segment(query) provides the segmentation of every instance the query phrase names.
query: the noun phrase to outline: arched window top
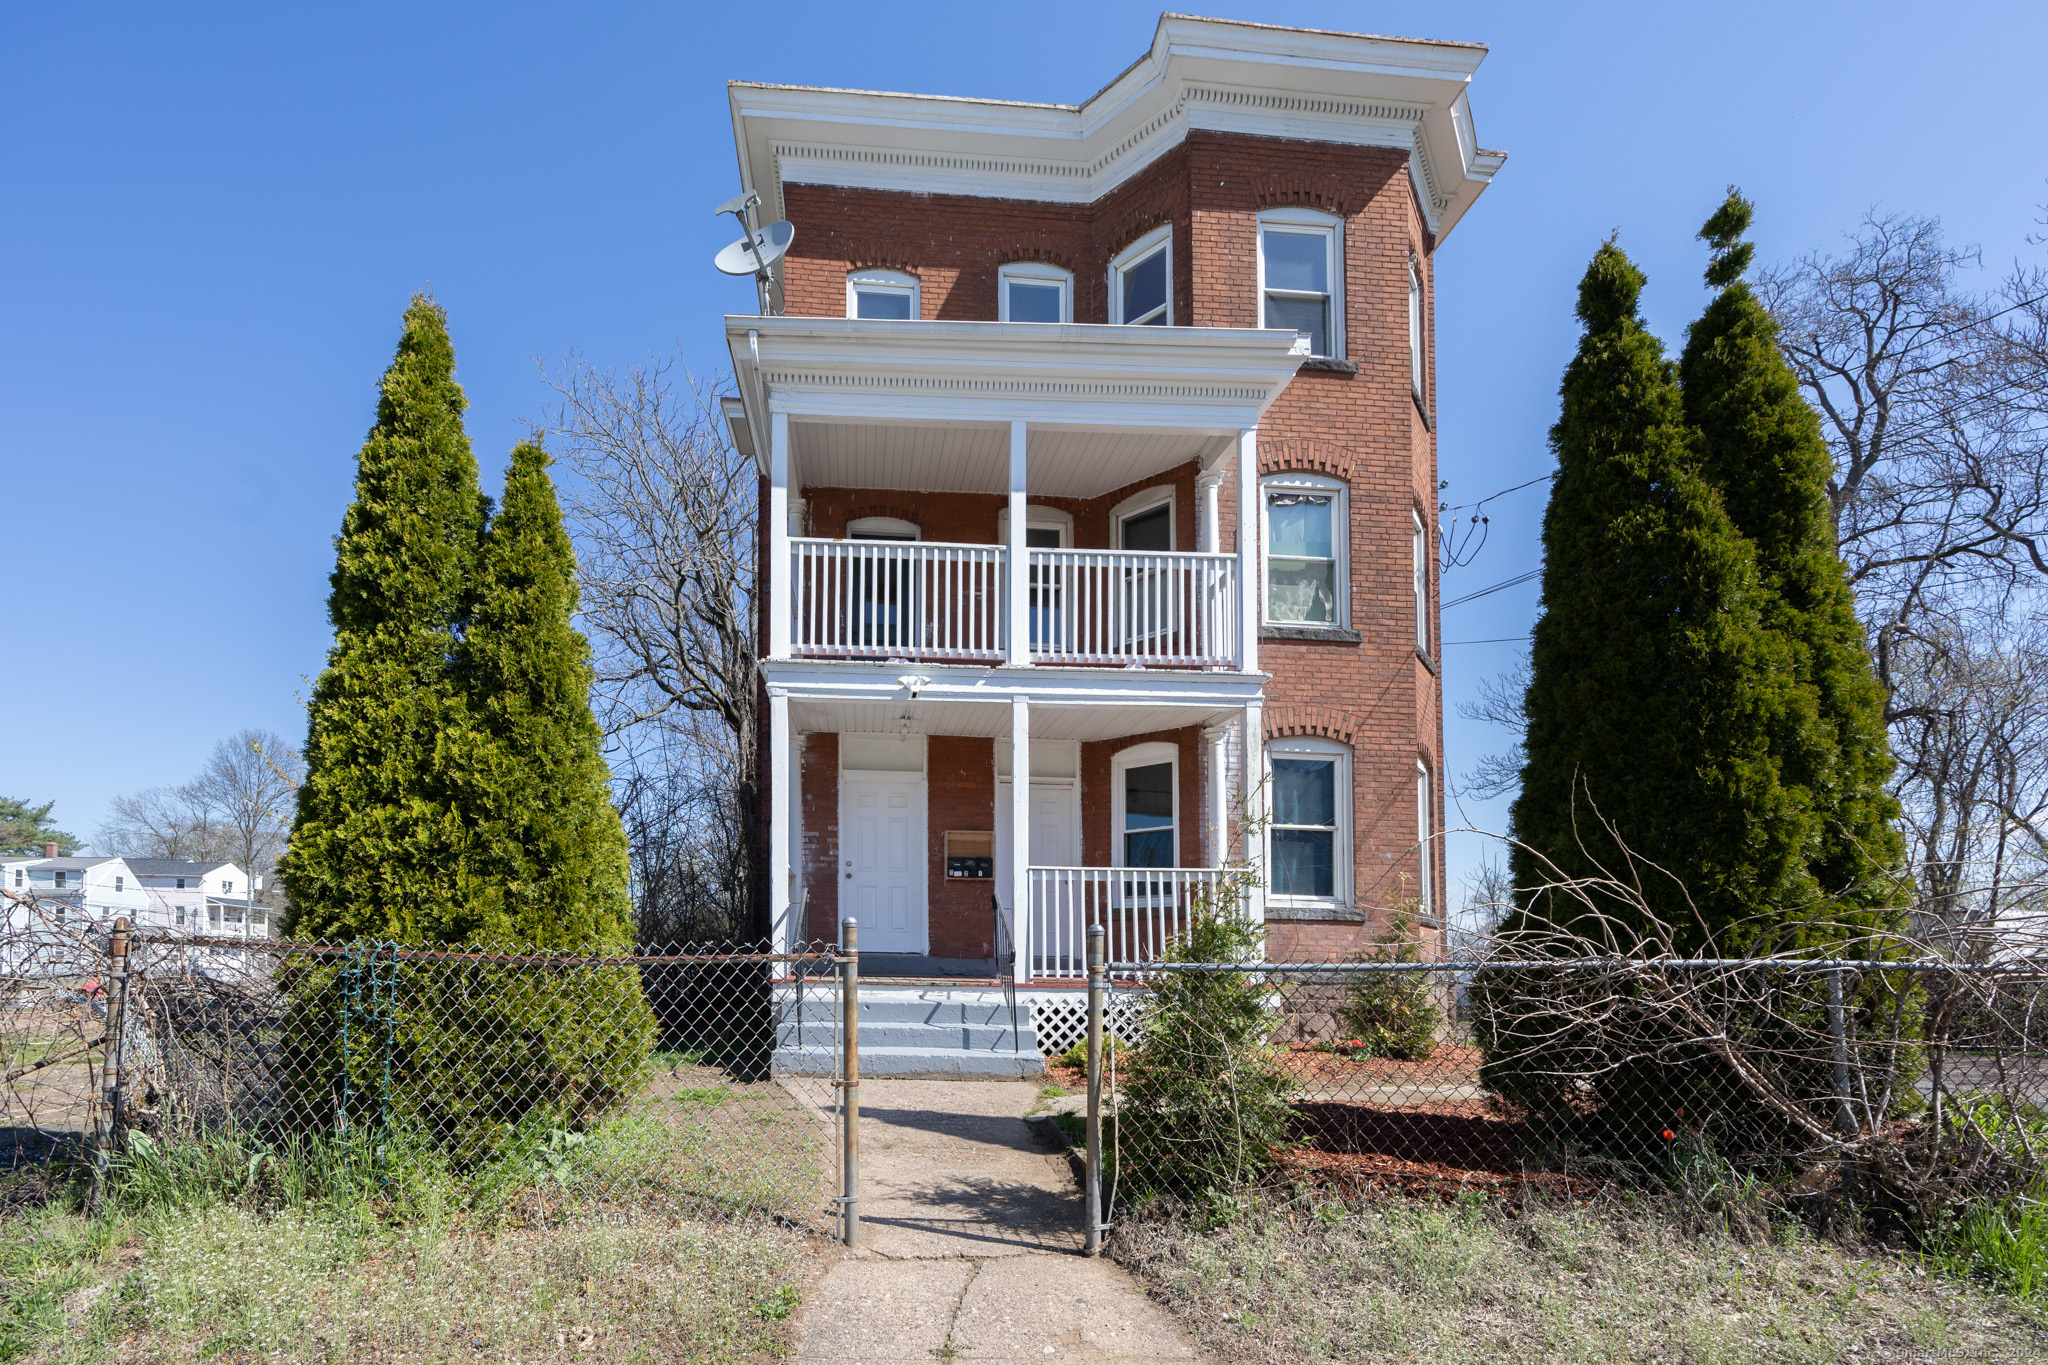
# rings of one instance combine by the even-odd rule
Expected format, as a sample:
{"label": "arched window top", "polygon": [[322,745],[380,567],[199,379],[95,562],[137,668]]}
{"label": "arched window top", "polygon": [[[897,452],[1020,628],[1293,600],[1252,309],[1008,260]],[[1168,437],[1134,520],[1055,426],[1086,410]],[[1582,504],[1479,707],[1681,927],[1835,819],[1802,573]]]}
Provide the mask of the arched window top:
{"label": "arched window top", "polygon": [[877,320],[915,320],[921,318],[921,290],[917,277],[901,271],[875,268],[850,272],[847,278],[847,317]]}
{"label": "arched window top", "polygon": [[998,271],[999,297],[999,320],[1005,322],[1067,323],[1072,321],[1072,273],[1063,268],[1039,261],[1021,261],[1003,264]]}
{"label": "arched window top", "polygon": [[865,540],[916,541],[921,539],[921,527],[916,523],[892,517],[874,516],[851,519],[847,524],[846,533],[848,539]]}

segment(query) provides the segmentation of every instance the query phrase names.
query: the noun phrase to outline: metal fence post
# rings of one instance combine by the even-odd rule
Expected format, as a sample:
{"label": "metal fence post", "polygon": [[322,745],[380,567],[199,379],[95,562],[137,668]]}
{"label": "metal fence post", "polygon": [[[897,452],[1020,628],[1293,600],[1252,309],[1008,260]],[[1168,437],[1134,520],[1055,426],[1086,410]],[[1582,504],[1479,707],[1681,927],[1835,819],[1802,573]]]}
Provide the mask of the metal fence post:
{"label": "metal fence post", "polygon": [[859,1009],[857,920],[849,917],[841,922],[841,970],[843,1075],[839,1082],[843,1096],[841,1203],[845,1245],[850,1249],[859,1245],[859,1064],[858,1021]]}
{"label": "metal fence post", "polygon": [[1835,1093],[1835,1126],[1842,1137],[1854,1139],[1859,1130],[1851,1105],[1851,1087],[1842,968],[1836,967],[1827,971],[1827,1006],[1828,1022],[1833,1058],[1833,1086]]}
{"label": "metal fence post", "polygon": [[130,922],[125,916],[114,921],[109,943],[106,994],[108,1004],[107,1023],[107,1049],[102,1073],[103,1101],[94,1163],[96,1175],[105,1175],[112,1154],[123,1144],[124,1128],[125,1011],[129,976]]}
{"label": "metal fence post", "polygon": [[1097,923],[1088,927],[1087,946],[1088,999],[1087,1008],[1087,1105],[1085,1147],[1085,1198],[1086,1206],[1085,1253],[1092,1256],[1100,1253],[1103,1224],[1101,1201],[1101,1106],[1105,1051],[1104,1015],[1106,990],[1105,928]]}

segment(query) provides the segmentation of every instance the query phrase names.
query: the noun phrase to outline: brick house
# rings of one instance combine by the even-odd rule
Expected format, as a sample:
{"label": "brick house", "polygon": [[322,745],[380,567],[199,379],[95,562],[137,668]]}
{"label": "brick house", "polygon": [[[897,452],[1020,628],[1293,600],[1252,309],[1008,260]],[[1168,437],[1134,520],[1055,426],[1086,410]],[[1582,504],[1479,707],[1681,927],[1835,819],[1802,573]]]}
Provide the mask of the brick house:
{"label": "brick house", "polygon": [[1165,16],[1143,58],[1079,107],[737,83],[729,91],[742,180],[796,230],[762,315],[726,319],[738,394],[725,405],[736,441],[762,468],[763,794],[777,939],[834,938],[841,917],[858,916],[864,954],[896,953],[934,973],[978,971],[1048,988],[1078,977],[1084,924],[1108,922],[1113,960],[1153,949],[1229,856],[1258,864],[1269,957],[1305,958],[1350,952],[1403,897],[1419,901],[1425,933],[1441,925],[1442,731],[1435,578],[1434,252],[1505,159],[1477,146],[1466,90],[1485,48]]}

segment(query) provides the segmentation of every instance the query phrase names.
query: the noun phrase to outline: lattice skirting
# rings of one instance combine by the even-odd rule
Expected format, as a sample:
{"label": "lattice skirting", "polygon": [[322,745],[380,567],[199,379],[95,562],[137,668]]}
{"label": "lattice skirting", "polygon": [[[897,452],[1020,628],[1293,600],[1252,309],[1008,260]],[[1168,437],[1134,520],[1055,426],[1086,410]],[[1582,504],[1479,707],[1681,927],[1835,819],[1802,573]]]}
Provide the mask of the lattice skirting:
{"label": "lattice skirting", "polygon": [[[1047,1057],[1057,1056],[1087,1037],[1087,1008],[1085,992],[1064,992],[1058,998],[1039,998],[1032,1001],[1032,1019],[1041,1053]],[[1144,993],[1111,991],[1105,999],[1105,1029],[1125,1046],[1136,1046],[1143,1038]]]}

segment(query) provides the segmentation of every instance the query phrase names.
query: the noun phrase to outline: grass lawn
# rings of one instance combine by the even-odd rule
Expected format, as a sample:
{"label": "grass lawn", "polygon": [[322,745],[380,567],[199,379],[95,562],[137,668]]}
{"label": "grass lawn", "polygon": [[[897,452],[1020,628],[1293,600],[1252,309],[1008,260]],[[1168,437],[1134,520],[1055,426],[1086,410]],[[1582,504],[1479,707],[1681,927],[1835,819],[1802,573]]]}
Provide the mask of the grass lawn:
{"label": "grass lawn", "polygon": [[2048,1355],[2048,1319],[2017,1303],[1925,1271],[1912,1258],[1876,1250],[1859,1256],[1785,1226],[1768,1243],[1684,1231],[1666,1214],[1624,1201],[1520,1209],[1500,1202],[1389,1198],[1342,1204],[1279,1203],[1238,1209],[1229,1217],[1150,1210],[1120,1220],[1107,1247],[1207,1350],[1232,1362],[1391,1361],[1710,1365],[1743,1362],[2037,1361]]}

